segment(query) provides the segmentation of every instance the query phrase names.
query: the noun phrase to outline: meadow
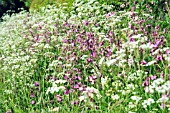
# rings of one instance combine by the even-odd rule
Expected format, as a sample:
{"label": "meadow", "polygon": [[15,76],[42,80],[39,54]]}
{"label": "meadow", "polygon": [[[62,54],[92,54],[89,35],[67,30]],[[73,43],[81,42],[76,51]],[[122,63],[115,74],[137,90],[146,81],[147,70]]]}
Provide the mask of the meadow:
{"label": "meadow", "polygon": [[[35,10],[30,12],[22,11],[16,14],[2,16],[3,21],[0,24],[0,113],[89,113],[170,113],[170,29],[170,10],[167,1],[163,3],[159,13],[156,14],[157,8],[153,7],[155,3],[145,4],[141,7],[140,2],[133,2],[128,10],[114,10],[115,6],[108,4],[102,4],[95,0],[75,0],[68,13],[65,7],[61,6],[49,5],[43,7],[39,10]],[[120,8],[125,8],[127,4],[120,4]]]}

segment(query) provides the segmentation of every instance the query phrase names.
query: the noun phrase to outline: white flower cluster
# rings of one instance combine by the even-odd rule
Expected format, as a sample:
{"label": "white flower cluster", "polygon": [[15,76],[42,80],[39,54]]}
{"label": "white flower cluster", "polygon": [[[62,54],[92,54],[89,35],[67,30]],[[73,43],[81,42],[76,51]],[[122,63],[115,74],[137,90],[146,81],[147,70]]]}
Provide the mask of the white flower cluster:
{"label": "white flower cluster", "polygon": [[65,87],[64,86],[60,86],[56,85],[60,83],[61,84],[62,84],[66,82],[65,80],[55,80],[57,81],[51,80],[52,81],[48,81],[52,83],[52,87],[49,87],[46,92],[47,95],[50,91],[50,93],[59,92],[61,90],[65,90]]}
{"label": "white flower cluster", "polygon": [[135,96],[131,96],[132,101],[133,100],[136,101],[137,104],[142,98],[143,97]]}
{"label": "white flower cluster", "polygon": [[145,88],[145,92],[155,93],[153,92],[155,91],[159,93],[162,93],[163,94],[169,91],[170,89],[170,81],[166,81],[166,83],[163,78],[159,78],[155,80],[151,83],[152,84],[146,87]]}
{"label": "white flower cluster", "polygon": [[88,87],[84,90],[86,91],[83,91],[81,96],[79,98],[80,101],[87,101],[88,97],[94,98],[94,96],[97,96],[98,100],[99,99],[102,97],[98,89],[97,89],[93,87]]}
{"label": "white flower cluster", "polygon": [[153,48],[154,46],[154,45],[150,43],[145,43],[147,44],[143,44],[138,47],[142,48],[144,50],[149,50]]}
{"label": "white flower cluster", "polygon": [[148,108],[146,107],[149,106],[154,103],[155,103],[154,99],[150,98],[147,99],[149,100],[144,100],[144,102],[142,104],[144,108]]}
{"label": "white flower cluster", "polygon": [[162,97],[157,100],[157,103],[163,103],[168,102],[169,98],[167,95],[163,95]]}
{"label": "white flower cluster", "polygon": [[137,72],[131,73],[127,76],[129,81],[132,80],[130,81],[138,80],[143,76],[145,75],[144,71],[140,70],[135,71]]}
{"label": "white flower cluster", "polygon": [[108,77],[103,78],[102,76],[101,78],[101,82],[103,90],[104,88],[104,87],[107,83]]}
{"label": "white flower cluster", "polygon": [[111,95],[111,97],[113,100],[117,100],[121,97],[117,94],[115,95]]}

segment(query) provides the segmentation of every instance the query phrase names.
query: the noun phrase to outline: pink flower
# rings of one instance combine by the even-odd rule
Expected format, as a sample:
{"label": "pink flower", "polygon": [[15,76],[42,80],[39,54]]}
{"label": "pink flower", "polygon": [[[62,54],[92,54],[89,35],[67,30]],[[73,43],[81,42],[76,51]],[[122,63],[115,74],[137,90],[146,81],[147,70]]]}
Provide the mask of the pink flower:
{"label": "pink flower", "polygon": [[56,98],[60,103],[62,100],[61,96],[60,96],[56,94]]}
{"label": "pink flower", "polygon": [[81,77],[80,76],[76,77],[79,79],[77,80],[81,80]]}
{"label": "pink flower", "polygon": [[32,105],[36,103],[35,102],[33,99],[31,102]]}
{"label": "pink flower", "polygon": [[130,23],[128,27],[128,28],[132,29],[132,24]]}
{"label": "pink flower", "polygon": [[78,101],[77,99],[75,102],[75,103],[77,106],[79,102]]}
{"label": "pink flower", "polygon": [[79,91],[83,91],[83,87],[79,87]]}
{"label": "pink flower", "polygon": [[113,42],[113,38],[110,38],[109,40],[111,45]]}
{"label": "pink flower", "polygon": [[110,14],[111,13],[106,14],[106,18],[107,18],[111,15]]}
{"label": "pink flower", "polygon": [[36,96],[33,94],[30,95],[31,99],[32,98]]}
{"label": "pink flower", "polygon": [[157,26],[154,28],[158,30],[159,28],[159,26]]}
{"label": "pink flower", "polygon": [[65,75],[64,74],[64,79],[67,80],[69,78]]}
{"label": "pink flower", "polygon": [[167,31],[166,27],[163,32],[164,33],[168,32]]}
{"label": "pink flower", "polygon": [[166,54],[170,54],[170,50],[166,50]]}
{"label": "pink flower", "polygon": [[156,40],[156,42],[154,46],[155,48],[159,46],[159,44],[161,41],[160,40]]}
{"label": "pink flower", "polygon": [[70,93],[72,91],[68,90],[65,90],[64,93],[66,95]]}
{"label": "pink flower", "polygon": [[131,10],[132,11],[136,10],[135,9],[135,6],[133,6]]}
{"label": "pink flower", "polygon": [[87,21],[89,20],[85,20],[84,25],[85,26],[87,26],[89,22]]}
{"label": "pink flower", "polygon": [[144,60],[140,62],[140,64],[145,65],[148,63]]}
{"label": "pink flower", "polygon": [[165,104],[163,103],[161,103],[161,107],[160,105],[161,109],[165,108]]}
{"label": "pink flower", "polygon": [[155,75],[150,77],[152,78],[150,79],[154,80],[158,77]]}
{"label": "pink flower", "polygon": [[162,72],[160,75],[161,78],[164,78],[164,74]]}
{"label": "pink flower", "polygon": [[157,55],[156,60],[158,61],[159,60],[163,60],[163,59],[162,55],[157,56],[159,55]]}
{"label": "pink flower", "polygon": [[109,36],[113,36],[113,34],[111,30],[109,33]]}
{"label": "pink flower", "polygon": [[96,79],[98,78],[94,75],[93,75],[89,77],[89,82],[93,82],[91,83],[94,84]]}
{"label": "pink flower", "polygon": [[138,2],[134,1],[134,5],[138,4],[136,3]]}
{"label": "pink flower", "polygon": [[168,74],[168,78],[170,79],[170,74]]}
{"label": "pink flower", "polygon": [[34,82],[35,87],[36,86],[39,86],[39,83],[38,82]]}
{"label": "pink flower", "polygon": [[73,87],[76,89],[80,88],[79,87],[79,85],[77,84]]}
{"label": "pink flower", "polygon": [[149,82],[145,80],[142,85],[143,86],[148,86],[149,84]]}
{"label": "pink flower", "polygon": [[88,63],[92,61],[91,60],[88,56],[87,61]]}
{"label": "pink flower", "polygon": [[150,7],[150,12],[152,12],[152,9]]}
{"label": "pink flower", "polygon": [[132,38],[130,38],[130,42],[134,42],[134,39]]}
{"label": "pink flower", "polygon": [[96,58],[96,52],[92,52],[91,56],[94,58]]}
{"label": "pink flower", "polygon": [[114,13],[116,12],[111,12],[112,15],[116,14]]}
{"label": "pink flower", "polygon": [[71,105],[74,105],[74,101],[71,101]]}

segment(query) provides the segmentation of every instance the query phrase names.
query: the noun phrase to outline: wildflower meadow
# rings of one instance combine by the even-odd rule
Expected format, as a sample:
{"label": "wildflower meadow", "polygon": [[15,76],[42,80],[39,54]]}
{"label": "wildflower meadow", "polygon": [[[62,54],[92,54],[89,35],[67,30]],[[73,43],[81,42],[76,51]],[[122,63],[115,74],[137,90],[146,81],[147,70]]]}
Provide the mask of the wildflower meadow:
{"label": "wildflower meadow", "polygon": [[159,10],[153,6],[157,3],[155,1],[144,4],[140,2],[130,2],[130,6],[126,10],[126,3],[120,4],[120,9],[116,9],[114,5],[101,3],[96,0],[75,0],[70,8],[69,12],[62,6],[48,5],[38,10],[33,10],[29,12],[23,10],[19,13],[13,14],[11,16],[7,14],[2,17],[3,21],[0,24],[0,113],[170,113],[170,9],[168,1],[163,3]]}

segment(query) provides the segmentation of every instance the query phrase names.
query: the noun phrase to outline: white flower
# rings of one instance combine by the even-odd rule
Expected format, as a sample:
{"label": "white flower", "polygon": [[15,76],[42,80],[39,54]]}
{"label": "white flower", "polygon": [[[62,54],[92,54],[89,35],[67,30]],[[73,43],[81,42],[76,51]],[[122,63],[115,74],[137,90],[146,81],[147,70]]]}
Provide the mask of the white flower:
{"label": "white flower", "polygon": [[135,88],[133,84],[129,84],[128,83],[127,88],[130,89],[134,90]]}
{"label": "white flower", "polygon": [[154,99],[150,98],[149,97],[148,102],[153,103],[155,102]]}
{"label": "white flower", "polygon": [[47,95],[49,92],[52,93],[57,92],[61,90],[65,90],[65,87],[64,86],[60,86],[58,87],[55,82],[52,82],[52,87],[49,87],[46,92]]}
{"label": "white flower", "polygon": [[140,45],[141,48],[145,50],[145,49],[149,49],[153,48],[154,45],[149,43],[145,44]]}
{"label": "white flower", "polygon": [[136,106],[133,102],[129,102],[128,107],[130,108],[134,108]]}
{"label": "white flower", "polygon": [[84,101],[82,100],[86,101],[87,97],[88,96],[80,96],[79,99],[80,101]]}
{"label": "white flower", "polygon": [[144,102],[142,104],[145,109],[147,106],[147,101],[145,99]]}
{"label": "white flower", "polygon": [[148,92],[153,93],[154,93],[154,89],[150,87],[150,91]]}
{"label": "white flower", "polygon": [[5,90],[4,92],[8,94],[11,94],[12,92],[12,90]]}
{"label": "white flower", "polygon": [[137,113],[135,112],[129,111],[128,113]]}
{"label": "white flower", "polygon": [[101,77],[101,83],[103,88],[106,83],[108,78],[106,76],[105,78]]}
{"label": "white flower", "polygon": [[145,16],[149,17],[151,15],[149,14],[142,14]]}
{"label": "white flower", "polygon": [[61,108],[58,107],[50,109],[50,112],[59,112],[59,109]]}
{"label": "white flower", "polygon": [[148,106],[144,103],[142,103],[143,107],[146,108]]}
{"label": "white flower", "polygon": [[145,109],[146,107],[151,105],[151,104],[155,102],[152,98],[147,99],[149,100],[144,100],[144,102],[142,104]]}
{"label": "white flower", "polygon": [[165,95],[164,95],[159,99],[158,98],[157,103],[161,102],[162,104],[162,102],[166,102],[170,99]]}
{"label": "white flower", "polygon": [[144,34],[137,34],[139,35],[133,35],[131,38],[135,39],[142,38],[140,37]]}
{"label": "white flower", "polygon": [[30,62],[34,64],[37,62],[37,59],[31,59]]}
{"label": "white flower", "polygon": [[113,95],[110,97],[114,100],[118,100],[119,99],[119,95],[115,94],[117,95]]}
{"label": "white flower", "polygon": [[45,44],[44,48],[48,49],[51,48],[49,44]]}
{"label": "white flower", "polygon": [[102,97],[98,89],[97,89],[93,87],[87,87],[86,89],[86,93],[87,91],[90,95],[90,93],[95,93],[98,98],[101,98]]}
{"label": "white flower", "polygon": [[23,57],[26,58],[24,59],[29,60],[30,57],[28,55]]}
{"label": "white flower", "polygon": [[108,67],[115,63],[117,60],[118,59],[114,59],[106,61],[106,63]]}
{"label": "white flower", "polygon": [[89,57],[87,56],[89,55],[84,55],[80,58],[83,60]]}
{"label": "white flower", "polygon": [[145,87],[145,92],[155,93],[154,92],[154,88],[151,84],[150,86]]}
{"label": "white flower", "polygon": [[137,103],[143,98],[141,97],[135,96],[131,96],[131,99],[136,101]]}
{"label": "white flower", "polygon": [[156,60],[155,60],[148,62],[146,65],[146,66],[150,66],[154,64],[155,62],[156,64]]}
{"label": "white flower", "polygon": [[153,83],[157,85],[157,86],[164,82],[164,79],[163,78],[159,78],[153,81]]}
{"label": "white flower", "polygon": [[53,82],[57,83],[55,84],[62,83],[60,84],[67,82],[66,80],[57,80]]}
{"label": "white flower", "polygon": [[99,62],[99,65],[102,65],[103,61],[104,61],[105,57],[102,57]]}
{"label": "white flower", "polygon": [[132,48],[137,48],[138,46],[139,41],[135,41],[133,42],[129,42],[129,47]]}

